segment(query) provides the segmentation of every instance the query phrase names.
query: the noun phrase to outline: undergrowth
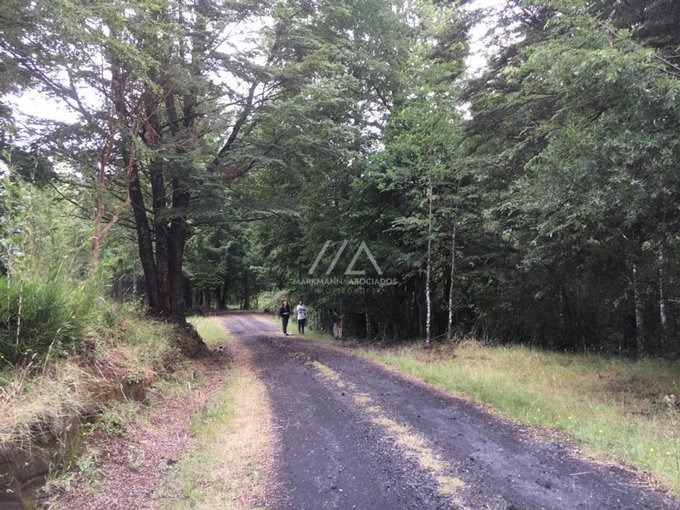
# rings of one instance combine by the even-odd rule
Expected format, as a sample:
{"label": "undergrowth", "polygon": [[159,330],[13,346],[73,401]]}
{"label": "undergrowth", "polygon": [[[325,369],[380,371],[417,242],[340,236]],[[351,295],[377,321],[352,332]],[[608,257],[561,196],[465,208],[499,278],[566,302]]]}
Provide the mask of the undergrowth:
{"label": "undergrowth", "polygon": [[42,360],[46,357],[60,356],[74,347],[83,339],[85,330],[92,319],[94,310],[92,297],[81,285],[63,280],[42,281],[25,279],[13,281],[4,276],[0,276],[0,358],[6,363],[16,363],[36,357]]}

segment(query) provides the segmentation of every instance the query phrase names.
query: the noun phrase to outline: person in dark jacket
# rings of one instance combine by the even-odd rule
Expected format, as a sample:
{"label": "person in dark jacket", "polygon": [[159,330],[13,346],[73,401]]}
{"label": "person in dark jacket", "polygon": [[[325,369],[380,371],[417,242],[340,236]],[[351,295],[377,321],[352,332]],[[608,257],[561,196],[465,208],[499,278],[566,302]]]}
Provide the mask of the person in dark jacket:
{"label": "person in dark jacket", "polygon": [[279,310],[279,316],[281,317],[283,333],[286,336],[288,336],[287,329],[288,324],[291,312],[290,306],[287,300],[284,299],[281,306]]}

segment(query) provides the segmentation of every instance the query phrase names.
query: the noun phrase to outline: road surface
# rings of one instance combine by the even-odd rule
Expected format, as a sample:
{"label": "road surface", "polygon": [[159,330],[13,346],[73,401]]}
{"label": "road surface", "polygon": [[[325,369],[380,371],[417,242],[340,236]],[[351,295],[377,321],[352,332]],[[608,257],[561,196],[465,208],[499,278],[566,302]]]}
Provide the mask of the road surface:
{"label": "road surface", "polygon": [[251,353],[255,370],[267,387],[277,434],[276,481],[271,507],[277,509],[419,509],[568,510],[581,509],[680,510],[680,504],[649,485],[641,476],[618,466],[579,458],[573,445],[538,438],[528,430],[484,411],[478,405],[447,395],[335,348],[311,342],[297,335],[285,338],[271,320],[259,314],[230,314],[221,319],[233,340]]}

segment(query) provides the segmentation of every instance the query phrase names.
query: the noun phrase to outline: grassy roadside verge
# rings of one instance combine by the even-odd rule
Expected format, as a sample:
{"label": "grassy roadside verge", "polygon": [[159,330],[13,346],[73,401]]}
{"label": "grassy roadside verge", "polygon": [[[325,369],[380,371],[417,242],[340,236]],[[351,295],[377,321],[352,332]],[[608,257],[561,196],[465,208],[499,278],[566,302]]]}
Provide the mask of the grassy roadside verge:
{"label": "grassy roadside verge", "polygon": [[[60,429],[69,425],[71,419],[96,413],[100,407],[116,397],[128,397],[128,389],[150,380],[162,371],[174,351],[173,339],[178,334],[170,325],[150,320],[129,309],[120,307],[115,310],[120,312],[112,322],[97,326],[90,333],[90,340],[80,352],[54,361],[48,365],[36,366],[32,363],[3,369],[0,375],[0,443],[11,442],[27,448],[34,439],[35,429],[59,437]],[[49,425],[48,430],[35,424]]]}
{"label": "grassy roadside verge", "polygon": [[[271,440],[272,431],[265,388],[250,368],[248,355],[230,342],[230,349],[235,358],[227,384],[191,423],[190,430],[196,441],[194,447],[177,465],[155,497],[155,508],[162,509],[252,509],[263,503],[272,448]],[[226,335],[220,326],[217,318],[195,318],[190,321],[209,345],[226,340]]]}
{"label": "grassy roadside verge", "polygon": [[80,340],[79,348],[44,363],[33,360],[17,366],[5,366],[0,373],[0,502],[2,508],[3,498],[31,505],[34,498],[48,493],[47,488],[39,493],[34,490],[39,480],[49,481],[56,477],[69,465],[77,462],[84,436],[88,436],[101,428],[118,427],[136,408],[136,402],[143,399],[150,384],[158,379],[180,356],[174,345],[180,333],[171,325],[150,320],[130,307],[103,302],[98,305],[98,314],[87,328],[87,336]]}
{"label": "grassy roadside verge", "polygon": [[[426,351],[419,346],[392,348],[360,348],[353,351],[359,355],[438,387],[448,392],[489,406],[494,411],[519,422],[564,433],[585,447],[586,453],[596,458],[618,460],[651,474],[674,494],[680,495],[680,362],[651,359],[635,361],[586,355],[547,352],[519,346],[499,347],[486,346],[473,341],[467,341],[455,347],[449,345]],[[333,342],[329,335],[311,330],[304,338],[325,343]]]}
{"label": "grassy roadside verge", "polygon": [[220,343],[227,342],[228,338],[226,332],[220,325],[218,317],[204,317],[197,316],[188,318],[188,321],[197,331],[205,343],[211,348]]}

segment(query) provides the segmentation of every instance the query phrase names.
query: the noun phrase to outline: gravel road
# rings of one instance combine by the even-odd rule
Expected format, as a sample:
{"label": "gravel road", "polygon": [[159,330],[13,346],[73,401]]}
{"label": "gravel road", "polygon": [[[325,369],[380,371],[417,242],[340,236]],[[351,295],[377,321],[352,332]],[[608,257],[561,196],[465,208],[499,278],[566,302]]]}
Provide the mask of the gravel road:
{"label": "gravel road", "polygon": [[640,475],[612,463],[598,463],[579,457],[574,445],[539,438],[528,429],[485,412],[481,407],[400,376],[342,350],[307,341],[298,336],[284,337],[267,317],[256,314],[229,314],[221,320],[233,339],[251,352],[255,368],[268,389],[277,435],[278,449],[272,509],[438,509],[442,508],[518,510],[629,509],[680,509],[680,503],[651,487]]}

